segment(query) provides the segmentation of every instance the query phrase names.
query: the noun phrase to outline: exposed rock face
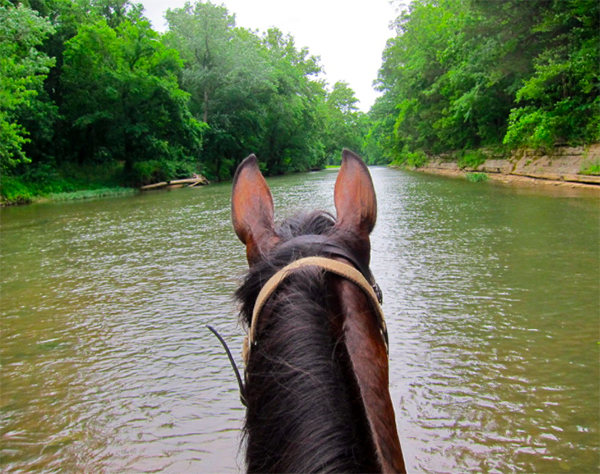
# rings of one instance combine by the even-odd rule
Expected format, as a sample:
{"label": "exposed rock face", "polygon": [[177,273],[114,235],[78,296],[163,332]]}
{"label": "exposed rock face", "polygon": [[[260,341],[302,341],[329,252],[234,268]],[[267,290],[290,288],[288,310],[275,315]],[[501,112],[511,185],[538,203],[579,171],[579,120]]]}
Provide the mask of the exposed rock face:
{"label": "exposed rock face", "polygon": [[581,173],[594,164],[600,164],[600,144],[596,144],[586,147],[557,147],[549,155],[535,150],[519,150],[509,158],[504,158],[492,156],[483,164],[475,168],[465,168],[461,170],[456,162],[450,162],[439,159],[432,160],[421,170],[445,173],[454,173],[462,171],[474,171],[497,174],[517,176],[548,180],[561,181],[600,185],[600,176]]}

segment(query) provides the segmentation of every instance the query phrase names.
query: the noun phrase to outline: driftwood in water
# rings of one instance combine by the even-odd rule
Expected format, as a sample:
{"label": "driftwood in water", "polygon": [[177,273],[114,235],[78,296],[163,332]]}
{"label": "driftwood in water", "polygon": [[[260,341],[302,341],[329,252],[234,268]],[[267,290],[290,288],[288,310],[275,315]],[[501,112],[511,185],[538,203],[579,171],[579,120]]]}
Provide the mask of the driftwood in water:
{"label": "driftwood in water", "polygon": [[198,185],[208,185],[209,181],[204,177],[196,174],[193,178],[183,179],[170,181],[166,181],[148,185],[143,186],[139,189],[144,190],[148,190],[157,189],[169,186],[182,186],[187,184],[191,187]]}

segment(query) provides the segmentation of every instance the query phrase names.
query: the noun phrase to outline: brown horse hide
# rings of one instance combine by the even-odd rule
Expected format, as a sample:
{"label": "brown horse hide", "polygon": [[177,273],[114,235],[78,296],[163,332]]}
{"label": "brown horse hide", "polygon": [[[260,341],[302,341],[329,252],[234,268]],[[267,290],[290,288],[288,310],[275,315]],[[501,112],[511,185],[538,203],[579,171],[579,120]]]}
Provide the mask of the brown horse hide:
{"label": "brown horse hide", "polygon": [[[245,246],[250,269],[236,295],[241,305],[240,318],[251,334],[245,373],[244,393],[247,409],[244,429],[248,472],[405,472],[390,392],[386,328],[374,289],[378,290],[370,270],[370,234],[375,225],[377,213],[376,195],[368,169],[359,157],[346,149],[342,155],[342,165],[334,187],[335,217],[323,211],[306,212],[275,225],[273,200],[267,183],[259,170],[256,157],[252,155],[241,163],[234,178],[232,196],[232,219],[235,232]],[[344,265],[318,265],[322,257]],[[260,293],[261,301],[253,319],[254,308]],[[346,277],[338,268],[350,268]],[[261,292],[268,281],[271,288]],[[305,265],[292,264],[302,259]]]}

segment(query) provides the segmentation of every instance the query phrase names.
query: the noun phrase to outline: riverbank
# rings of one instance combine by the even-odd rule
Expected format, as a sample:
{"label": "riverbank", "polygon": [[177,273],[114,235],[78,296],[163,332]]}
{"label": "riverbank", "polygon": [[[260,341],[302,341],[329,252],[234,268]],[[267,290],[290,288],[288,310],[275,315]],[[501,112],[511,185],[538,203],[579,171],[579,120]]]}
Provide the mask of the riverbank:
{"label": "riverbank", "polygon": [[447,157],[438,157],[431,160],[424,165],[414,169],[415,171],[450,176],[465,176],[470,173],[484,173],[491,179],[507,183],[523,183],[560,186],[594,188],[600,189],[600,143],[587,147],[556,147],[550,154],[535,150],[519,150],[508,158],[491,155],[481,164],[471,167],[467,166],[461,167],[457,161],[449,161]]}
{"label": "riverbank", "polygon": [[2,195],[0,195],[0,207],[38,203],[75,201],[108,197],[132,195],[140,191],[137,188],[114,185],[104,186],[97,184],[86,185],[77,183],[76,185],[70,186],[71,183],[65,186],[63,182],[57,181],[53,181],[49,186],[46,182],[40,186],[28,185],[16,180],[12,181],[7,187],[8,178],[2,181]]}
{"label": "riverbank", "polygon": [[[88,166],[66,165],[59,169],[53,171],[41,170],[20,176],[0,175],[0,207],[34,203],[72,201],[117,196],[131,195],[143,191],[155,189],[168,189],[188,185],[193,186],[210,184],[204,176],[193,174],[191,178],[170,180],[151,184],[154,174],[150,173],[146,176],[139,175],[137,180],[146,186],[129,186],[125,183],[129,181],[125,177],[122,163],[111,166]],[[159,178],[164,178],[162,174],[157,174]]]}
{"label": "riverbank", "polygon": [[30,203],[60,202],[86,200],[87,199],[95,199],[109,197],[126,196],[133,195],[139,192],[137,188],[117,187],[113,188],[105,188],[58,193],[53,193],[48,195],[35,197],[31,199]]}

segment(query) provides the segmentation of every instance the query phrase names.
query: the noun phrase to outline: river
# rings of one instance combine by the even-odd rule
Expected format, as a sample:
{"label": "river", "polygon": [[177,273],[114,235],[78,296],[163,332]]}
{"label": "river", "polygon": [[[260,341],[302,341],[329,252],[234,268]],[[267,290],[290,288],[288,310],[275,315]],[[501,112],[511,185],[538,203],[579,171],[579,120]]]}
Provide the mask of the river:
{"label": "river", "polygon": [[[166,472],[236,472],[243,469],[240,429],[244,412],[231,368],[217,340],[204,327],[208,323],[218,328],[238,357],[244,333],[237,322],[232,295],[245,269],[244,251],[230,225],[230,183],[84,202],[33,205],[1,209],[1,318],[0,469],[4,472]],[[407,466],[414,473],[598,472],[600,449],[599,423],[600,207],[597,195],[466,181],[372,167],[379,205],[378,223],[372,237],[372,269],[384,293],[384,307],[390,334],[391,391]],[[303,208],[332,210],[335,170],[270,179],[278,217],[286,217]]]}

